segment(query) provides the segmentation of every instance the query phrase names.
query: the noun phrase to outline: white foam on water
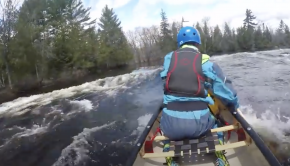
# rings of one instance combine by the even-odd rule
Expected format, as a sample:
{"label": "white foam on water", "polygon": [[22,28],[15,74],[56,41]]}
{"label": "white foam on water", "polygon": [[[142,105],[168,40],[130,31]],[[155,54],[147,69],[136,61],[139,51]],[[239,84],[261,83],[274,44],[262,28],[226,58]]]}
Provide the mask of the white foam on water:
{"label": "white foam on water", "polygon": [[39,105],[43,105],[48,104],[52,101],[58,99],[66,98],[71,97],[78,94],[87,93],[91,93],[101,91],[106,93],[110,96],[114,96],[117,90],[121,88],[129,88],[125,86],[128,83],[137,83],[151,76],[154,72],[158,72],[160,69],[156,69],[148,70],[145,72],[135,72],[114,77],[108,77],[103,79],[99,79],[95,81],[85,83],[81,85],[77,86],[73,86],[68,88],[57,90],[47,93],[37,95],[33,95],[29,97],[21,97],[16,99],[12,101],[7,102],[0,105],[0,115],[4,113],[11,112],[16,112],[26,108],[30,106]]}
{"label": "white foam on water", "polygon": [[30,129],[26,129],[24,132],[20,133],[18,133],[14,136],[21,137],[26,137],[37,134],[41,134],[47,131],[47,127],[46,126],[36,125],[32,125],[34,126]]}
{"label": "white foam on water", "polygon": [[142,116],[137,119],[138,123],[138,125],[137,129],[139,132],[143,132],[148,123],[151,118],[153,114],[146,114]]}
{"label": "white foam on water", "polygon": [[142,116],[141,116],[137,119],[138,125],[136,129],[137,130],[135,130],[130,134],[133,135],[138,135],[138,138],[134,141],[138,141],[138,139],[140,135],[144,130],[147,125],[153,114],[146,114]]}
{"label": "white foam on water", "polygon": [[155,66],[151,67],[142,67],[136,70],[132,71],[132,73],[144,73],[149,72],[150,74],[151,71],[155,69],[160,68],[160,66]]}
{"label": "white foam on water", "polygon": [[280,112],[277,110],[267,110],[261,114],[258,119],[257,113],[253,110],[251,106],[243,106],[242,105],[241,110],[246,119],[248,123],[252,125],[255,131],[262,137],[265,142],[274,142],[278,144],[278,153],[283,154],[287,153],[289,157],[290,151],[290,138],[289,134],[290,132],[290,118],[288,117],[283,116],[283,118],[288,119],[287,121],[282,121],[281,119]]}
{"label": "white foam on water", "polygon": [[[37,105],[36,106],[39,106],[47,104],[56,99],[64,99],[70,97],[74,95],[83,93],[88,92],[96,92],[100,91],[104,92],[109,96],[114,96],[117,90],[121,88],[128,88],[125,83],[136,83],[141,82],[145,79],[155,77],[154,73],[161,69],[151,69],[144,72],[138,72],[126,74],[114,77],[109,77],[91,82],[88,82],[78,86],[75,86],[64,89],[58,90],[43,94],[35,95],[28,97],[22,97],[9,102],[4,103],[0,105],[0,114],[7,114],[15,116],[22,115],[26,112],[32,110],[26,107]],[[63,120],[69,119],[77,113],[80,112],[88,112],[92,110],[98,110],[95,108],[99,105],[93,105],[92,102],[86,99],[81,100],[68,100],[69,104],[73,105],[75,109],[71,110],[65,114],[62,112],[64,111],[52,106],[52,111],[47,114],[43,118],[43,124],[35,124],[30,128],[15,126],[13,126],[21,130],[15,134],[0,147],[0,148],[5,146],[9,144],[14,140],[16,140],[22,137],[28,137],[34,135],[46,133],[50,122],[45,118],[52,115],[55,119],[57,116],[61,116]],[[61,157],[68,156],[70,151],[74,150],[78,156],[75,159],[71,158],[68,159],[68,163],[76,163],[80,162],[88,157],[86,154],[89,152],[86,148],[88,144],[86,140],[87,136],[91,133],[114,124],[115,123],[111,123],[99,127],[95,127],[91,129],[84,129],[83,132],[74,137],[74,142],[62,151]],[[35,113],[39,113],[38,107],[31,111]],[[54,165],[61,165],[61,158]],[[75,164],[68,164],[73,165]]]}
{"label": "white foam on water", "polygon": [[76,101],[78,100],[72,101],[69,102],[72,104],[74,104],[79,106],[85,110],[87,112],[93,109],[93,105],[91,101],[90,100],[82,99],[84,100]]}
{"label": "white foam on water", "polygon": [[[289,60],[290,56],[290,49],[278,49],[276,50],[263,51],[251,52],[242,52],[231,54],[225,54],[221,56],[214,56],[210,58],[213,60],[221,60],[229,58],[231,58],[231,59],[235,57],[244,56],[257,57],[265,59],[272,60],[273,58],[284,59],[287,61]],[[268,54],[268,58],[267,56]]]}
{"label": "white foam on water", "polygon": [[[62,110],[52,107],[52,111],[47,114],[45,114],[42,122],[44,123],[40,124],[33,124],[31,128],[16,126],[11,127],[13,128],[8,128],[8,130],[12,130],[14,128],[20,129],[20,132],[16,133],[0,147],[0,148],[5,146],[9,144],[12,141],[16,139],[18,139],[22,137],[28,137],[34,135],[39,135],[44,133],[48,131],[48,126],[49,126],[51,122],[47,121],[47,118],[45,117],[52,116],[56,117],[56,115],[60,115],[62,118],[63,119],[67,120],[71,118],[71,115],[73,115],[79,112],[88,112],[92,110],[94,108],[91,101],[84,99],[85,100],[75,101],[69,101],[69,103],[75,106],[77,106],[77,109],[70,110],[68,113],[64,114],[62,111]],[[23,111],[21,111],[21,114],[26,113]]]}
{"label": "white foam on water", "polygon": [[[47,126],[35,125],[33,125],[32,128],[28,128],[16,126],[13,126],[13,128],[17,128],[21,130],[22,131],[15,134],[8,140],[6,140],[6,142],[0,146],[0,148],[4,147],[8,145],[8,147],[11,142],[13,145],[13,141],[18,140],[20,139],[18,138],[24,137],[28,137],[32,135],[41,134],[47,131]],[[12,130],[12,128],[11,128],[7,130]]]}
{"label": "white foam on water", "polygon": [[73,165],[78,165],[83,161],[89,158],[88,154],[89,152],[88,147],[90,147],[89,142],[88,144],[87,138],[91,136],[91,134],[97,131],[107,127],[111,126],[115,124],[115,122],[111,122],[111,123],[96,127],[88,129],[88,128],[83,129],[83,132],[79,133],[78,135],[73,137],[73,142],[65,148],[62,151],[60,156],[57,161],[52,165],[54,166]]}

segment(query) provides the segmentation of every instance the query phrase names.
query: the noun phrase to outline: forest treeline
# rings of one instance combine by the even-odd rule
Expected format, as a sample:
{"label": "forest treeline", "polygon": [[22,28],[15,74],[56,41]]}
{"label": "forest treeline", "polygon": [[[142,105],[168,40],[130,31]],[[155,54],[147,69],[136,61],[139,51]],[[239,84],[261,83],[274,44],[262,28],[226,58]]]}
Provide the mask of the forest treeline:
{"label": "forest treeline", "polygon": [[64,79],[70,80],[73,79],[78,79],[90,72],[98,74],[104,69],[118,67],[126,64],[132,60],[133,55],[130,49],[126,38],[122,30],[121,23],[116,14],[107,6],[103,9],[103,13],[98,22],[94,19],[90,18],[90,8],[86,8],[81,0],[24,0],[23,4],[19,8],[16,0],[1,0],[1,20],[0,24],[1,46],[0,44],[1,59],[0,63],[1,69],[1,76],[0,87],[7,87],[16,91],[23,91],[40,87],[47,84],[52,84],[55,80]]}
{"label": "forest treeline", "polygon": [[[17,4],[17,0],[2,0],[0,6],[1,10],[0,17],[0,53],[1,57],[0,62],[0,87],[3,89],[11,89],[15,92],[38,88],[54,82],[60,79],[78,79],[90,73],[97,75],[106,70],[134,64],[143,65],[150,65],[158,63],[162,60],[166,53],[177,48],[176,38],[178,30],[182,27],[182,22],[169,22],[165,12],[161,9],[161,21],[160,25],[153,25],[150,27],[142,27],[137,28],[133,31],[124,32],[120,21],[112,8],[107,6],[103,8],[101,17],[97,20],[94,18],[90,18],[90,8],[86,8],[81,0],[25,0],[21,5]],[[290,36],[289,27],[281,20],[280,24],[278,29],[271,29],[263,24],[256,25],[255,18],[251,10],[247,9],[243,26],[236,29],[232,28],[225,22],[223,27],[217,26],[213,27],[209,25],[209,20],[205,18],[202,22],[198,22],[193,26],[200,30],[202,41],[201,52],[212,54],[232,53],[230,52],[263,50],[290,46]]]}
{"label": "forest treeline", "polygon": [[[272,29],[263,23],[256,23],[256,17],[250,9],[247,9],[245,13],[245,18],[241,26],[237,28],[231,28],[227,22],[223,23],[223,27],[209,25],[209,18],[205,18],[200,22],[192,25],[199,30],[201,36],[202,44],[200,48],[201,52],[213,55],[219,55],[225,53],[229,53],[251,51],[258,51],[290,47],[290,35],[289,26],[287,25],[281,20],[277,29]],[[136,62],[139,63],[145,63],[146,65],[159,64],[163,61],[163,57],[170,51],[177,49],[177,43],[176,38],[178,32],[182,26],[182,21],[178,22],[169,23],[165,12],[161,9],[161,21],[160,25],[153,25],[150,27],[138,28],[134,31],[127,32],[127,37]]]}

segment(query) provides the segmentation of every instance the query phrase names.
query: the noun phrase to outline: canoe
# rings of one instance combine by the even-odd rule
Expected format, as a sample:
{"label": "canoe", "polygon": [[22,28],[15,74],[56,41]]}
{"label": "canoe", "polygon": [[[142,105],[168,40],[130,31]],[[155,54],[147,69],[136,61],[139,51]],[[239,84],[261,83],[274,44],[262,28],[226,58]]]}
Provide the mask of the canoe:
{"label": "canoe", "polygon": [[[281,164],[264,142],[254,130],[250,124],[248,124],[240,110],[231,110],[223,105],[218,99],[212,96],[215,102],[215,105],[209,105],[211,112],[221,121],[223,121],[219,128],[213,129],[204,136],[200,138],[175,141],[170,142],[170,152],[163,152],[163,146],[162,141],[169,139],[161,134],[159,127],[159,122],[162,111],[162,106],[157,110],[148,123],[144,131],[139,138],[131,155],[127,161],[126,166],[158,166],[167,165],[165,158],[170,156],[180,166],[186,165],[191,166],[191,165],[198,166],[213,166],[217,158],[215,154],[217,152],[222,152],[228,161],[228,165],[233,166],[280,166]],[[225,139],[223,143],[218,142],[216,132],[223,132]]]}

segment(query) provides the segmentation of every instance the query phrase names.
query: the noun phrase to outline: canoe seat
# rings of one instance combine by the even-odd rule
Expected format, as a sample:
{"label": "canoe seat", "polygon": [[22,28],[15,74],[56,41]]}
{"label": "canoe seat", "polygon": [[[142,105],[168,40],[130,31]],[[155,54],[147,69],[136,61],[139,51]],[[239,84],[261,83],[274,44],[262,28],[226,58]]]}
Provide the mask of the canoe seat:
{"label": "canoe seat", "polygon": [[[170,151],[168,152],[162,152],[146,153],[141,157],[146,158],[156,158],[173,157],[174,160],[178,158],[182,160],[182,163],[192,163],[196,161],[205,160],[205,157],[209,156],[207,155],[216,151],[222,151],[248,145],[251,143],[247,141],[242,141],[226,144],[220,144],[218,138],[216,131],[217,132],[222,132],[231,130],[236,129],[239,127],[235,125],[230,125],[228,126],[222,127],[214,129],[211,129],[211,131],[207,133],[204,137],[196,139],[190,139],[178,141],[171,141],[170,144]],[[168,138],[164,136],[156,136],[153,141],[157,141],[168,140]]]}
{"label": "canoe seat", "polygon": [[175,155],[175,157],[177,157],[189,154],[189,155],[206,153],[210,153],[215,152],[215,145],[219,145],[218,137],[217,134],[212,135],[214,134],[210,132],[203,137],[198,139],[190,139],[179,141],[171,141],[170,144],[170,151],[174,151]]}
{"label": "canoe seat", "polygon": [[170,151],[174,151],[174,155],[173,160],[177,163],[187,164],[191,164],[204,162],[213,161],[209,159],[212,155],[208,154],[213,154],[216,150],[215,151],[215,146],[220,144],[218,140],[218,137],[216,133],[214,133],[208,132],[204,137],[197,139],[191,139],[179,141],[172,141],[170,144]]}

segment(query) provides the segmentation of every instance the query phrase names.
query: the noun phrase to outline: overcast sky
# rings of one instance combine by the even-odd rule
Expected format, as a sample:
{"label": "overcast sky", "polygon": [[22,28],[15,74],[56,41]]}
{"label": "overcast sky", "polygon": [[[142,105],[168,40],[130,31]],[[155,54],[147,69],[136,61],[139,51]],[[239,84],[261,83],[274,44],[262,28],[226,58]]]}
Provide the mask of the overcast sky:
{"label": "overcast sky", "polygon": [[236,27],[242,25],[242,21],[245,16],[245,12],[247,8],[251,9],[257,17],[258,21],[262,21],[272,27],[277,27],[280,19],[283,19],[290,27],[290,0],[82,0],[85,2],[85,6],[92,8],[91,16],[94,18],[100,18],[101,10],[106,4],[110,7],[114,9],[122,23],[124,30],[134,29],[135,27],[142,26],[159,25],[160,19],[160,11],[162,7],[167,14],[169,21],[180,21],[183,15],[185,20],[189,21],[188,23],[184,23],[184,25],[192,25],[196,22],[201,20],[206,17],[210,17],[210,25],[222,24],[226,21],[230,23],[230,25]]}

